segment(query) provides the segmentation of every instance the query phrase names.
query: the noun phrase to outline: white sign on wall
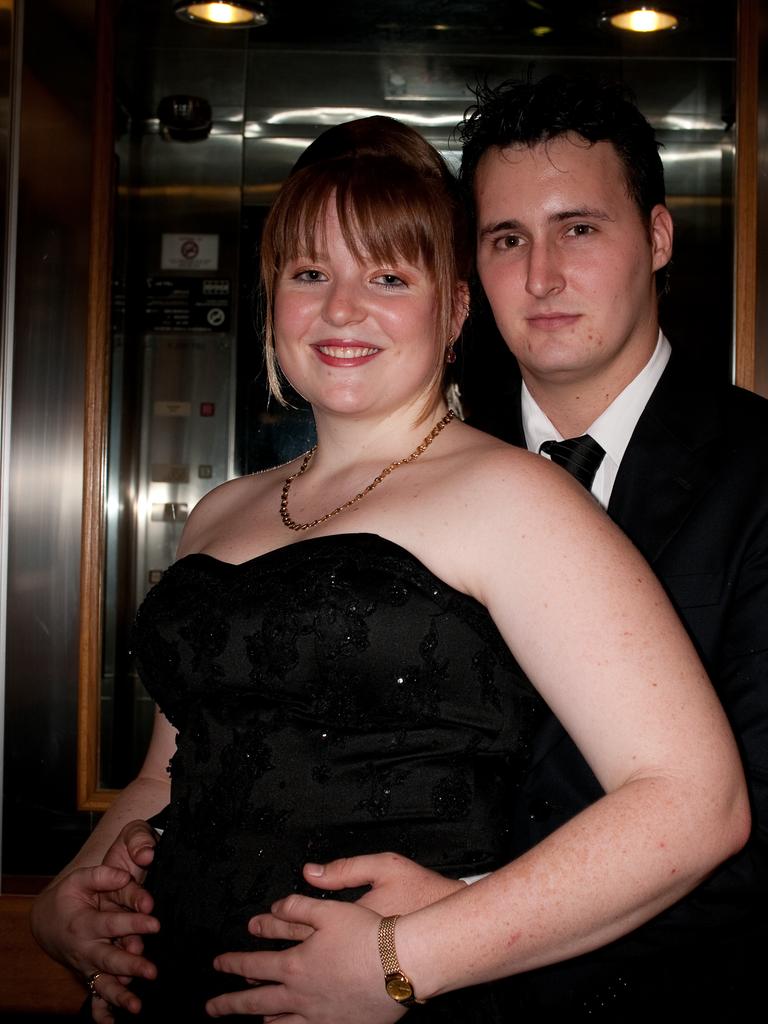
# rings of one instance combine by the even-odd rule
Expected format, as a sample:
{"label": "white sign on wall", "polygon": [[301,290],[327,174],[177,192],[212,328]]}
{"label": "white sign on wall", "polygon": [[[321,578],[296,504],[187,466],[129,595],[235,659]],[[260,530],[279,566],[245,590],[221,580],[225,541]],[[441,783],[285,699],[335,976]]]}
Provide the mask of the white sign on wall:
{"label": "white sign on wall", "polygon": [[161,270],[218,270],[219,236],[215,234],[185,234],[162,233]]}

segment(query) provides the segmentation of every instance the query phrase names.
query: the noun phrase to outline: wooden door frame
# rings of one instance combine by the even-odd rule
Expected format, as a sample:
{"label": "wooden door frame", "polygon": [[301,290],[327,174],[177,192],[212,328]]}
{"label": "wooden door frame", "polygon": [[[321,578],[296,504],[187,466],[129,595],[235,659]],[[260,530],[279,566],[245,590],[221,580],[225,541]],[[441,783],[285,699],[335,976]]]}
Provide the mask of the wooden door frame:
{"label": "wooden door frame", "polygon": [[739,0],[737,19],[736,103],[737,125],[734,233],[734,326],[733,369],[735,384],[751,390],[756,388],[757,342],[756,318],[757,300],[758,205],[758,102],[760,14],[766,0]]}
{"label": "wooden door frame", "polygon": [[100,788],[101,687],[103,638],[103,591],[106,520],[105,508],[110,400],[110,330],[114,195],[114,63],[115,9],[110,0],[98,0],[96,14],[96,90],[94,113],[92,194],[89,271],[88,324],[86,343],[86,360],[80,604],[77,752],[77,805],[79,810],[102,811],[107,809],[119,791]]}

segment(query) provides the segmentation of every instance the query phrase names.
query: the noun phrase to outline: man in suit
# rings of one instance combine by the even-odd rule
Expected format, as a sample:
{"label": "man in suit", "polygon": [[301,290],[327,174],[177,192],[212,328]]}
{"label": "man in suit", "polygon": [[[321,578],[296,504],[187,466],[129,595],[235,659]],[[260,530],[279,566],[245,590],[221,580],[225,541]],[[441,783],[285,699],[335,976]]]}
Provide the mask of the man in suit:
{"label": "man in suit", "polygon": [[[768,947],[768,403],[747,392],[707,379],[658,332],[657,280],[671,256],[672,222],[665,205],[663,171],[653,131],[637,109],[616,89],[552,76],[537,82],[516,82],[483,92],[465,125],[462,176],[475,200],[478,274],[501,334],[518,361],[523,381],[518,398],[508,413],[505,438],[561,463],[584,483],[646,557],[665,586],[710,673],[741,746],[752,799],[753,835],[747,847],[680,903],[625,938],[591,954],[520,977],[518,982],[532,1011],[558,1010],[620,1020],[672,1017],[673,1012],[718,1011],[738,1020],[761,989],[759,969]],[[562,727],[551,715],[537,735],[532,768],[518,808],[516,853],[536,843],[600,795],[600,786]]]}

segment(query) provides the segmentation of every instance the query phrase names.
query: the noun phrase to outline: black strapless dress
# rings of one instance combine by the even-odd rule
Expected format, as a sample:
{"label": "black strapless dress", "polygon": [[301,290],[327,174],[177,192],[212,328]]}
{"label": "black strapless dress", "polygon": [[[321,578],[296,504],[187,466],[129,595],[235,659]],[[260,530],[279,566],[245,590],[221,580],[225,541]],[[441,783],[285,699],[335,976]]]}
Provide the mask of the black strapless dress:
{"label": "black strapless dress", "polygon": [[[303,863],[372,852],[395,851],[453,877],[490,871],[508,860],[509,825],[538,701],[483,606],[439,580],[406,549],[372,534],[348,534],[307,539],[235,566],[198,553],[174,563],[144,601],[135,625],[134,648],[142,681],[180,735],[171,765],[171,805],[147,884],[154,896],[162,931],[147,942],[147,955],[159,965],[158,980],[137,985],[145,1007],[142,1020],[203,1022],[205,999],[246,983],[211,969],[212,958],[220,952],[260,948],[247,931],[247,920],[293,890],[320,895],[302,882]],[[442,996],[418,1011],[421,1020],[506,1021],[501,986],[491,985]]]}

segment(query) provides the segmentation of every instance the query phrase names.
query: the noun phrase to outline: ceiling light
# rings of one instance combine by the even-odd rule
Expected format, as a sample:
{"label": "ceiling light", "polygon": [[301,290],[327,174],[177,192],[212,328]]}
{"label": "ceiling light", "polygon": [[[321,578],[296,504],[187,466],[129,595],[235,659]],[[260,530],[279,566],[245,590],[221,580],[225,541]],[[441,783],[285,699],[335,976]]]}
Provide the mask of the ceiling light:
{"label": "ceiling light", "polygon": [[174,13],[182,20],[196,24],[226,28],[247,28],[265,25],[268,20],[263,0],[217,0],[205,3],[183,0],[174,4]]}
{"label": "ceiling light", "polygon": [[613,27],[620,29],[635,32],[645,33],[673,29],[678,26],[678,18],[673,14],[651,8],[642,7],[633,10],[629,10],[611,15],[604,16],[603,20],[608,20]]}

